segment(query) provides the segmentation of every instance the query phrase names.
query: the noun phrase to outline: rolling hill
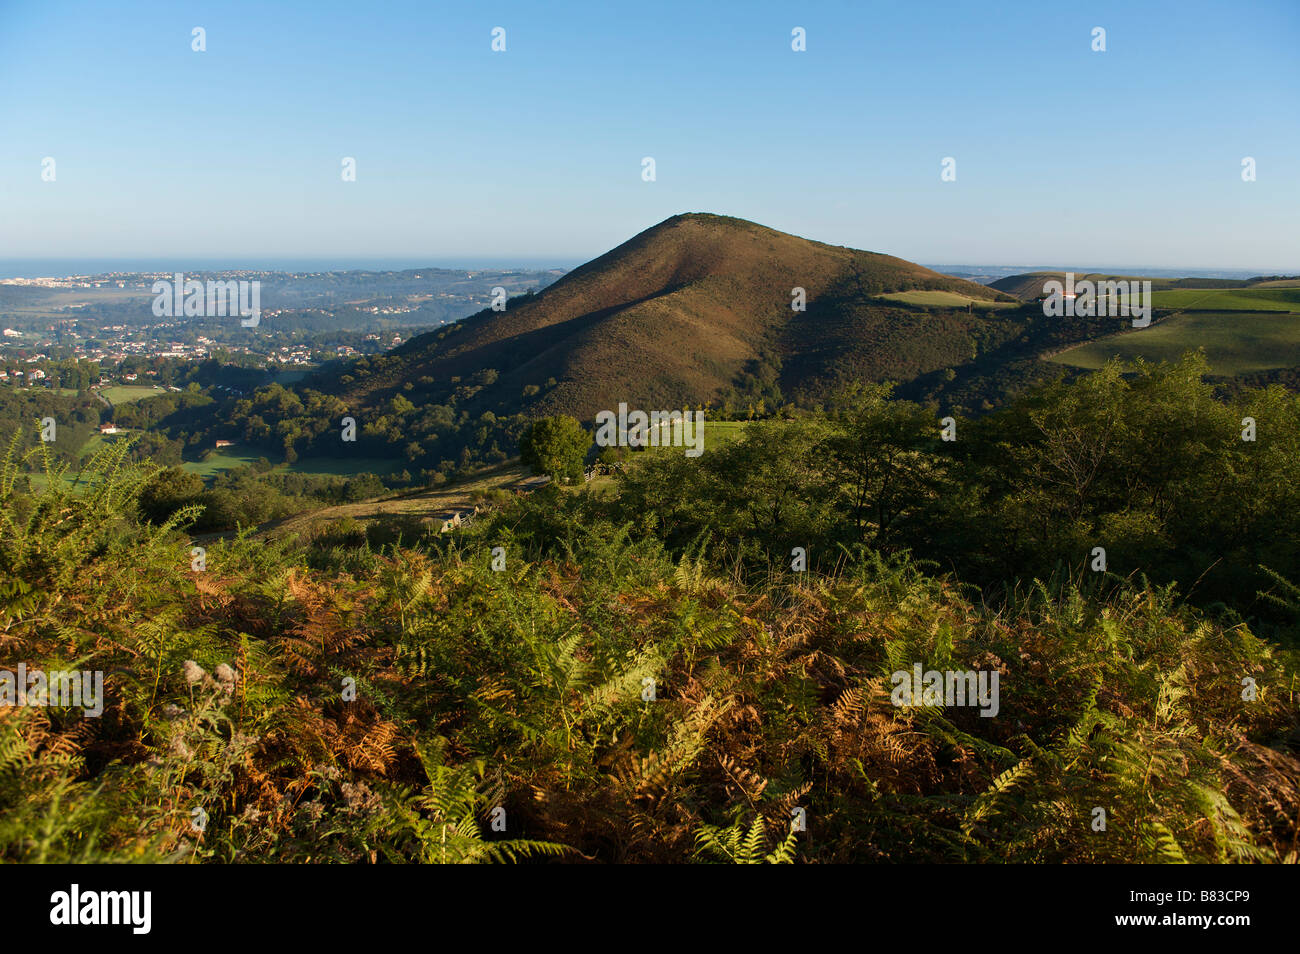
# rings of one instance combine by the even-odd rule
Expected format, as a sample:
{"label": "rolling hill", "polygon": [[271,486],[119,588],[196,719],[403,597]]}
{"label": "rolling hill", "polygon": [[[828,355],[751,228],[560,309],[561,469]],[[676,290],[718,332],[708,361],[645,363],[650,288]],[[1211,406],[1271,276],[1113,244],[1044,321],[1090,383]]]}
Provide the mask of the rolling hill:
{"label": "rolling hill", "polygon": [[[841,385],[855,381],[895,382],[898,396],[934,405],[945,413],[976,415],[1002,405],[1015,393],[1046,379],[1083,373],[1105,357],[1140,344],[1172,357],[1203,344],[1217,374],[1288,375],[1295,359],[1291,322],[1250,318],[1252,311],[1286,320],[1285,310],[1299,307],[1296,288],[1276,277],[1248,282],[1160,279],[1151,329],[1135,330],[1127,317],[1053,317],[1034,301],[1050,272],[1013,276],[989,288],[891,256],[812,241],[735,218],[693,212],[668,218],[539,291],[510,298],[502,311],[487,310],[418,337],[385,354],[331,362],[286,389],[279,385],[161,422],[168,435],[193,447],[210,447],[217,438],[235,439],[251,453],[287,460],[318,457],[354,470],[374,458],[394,461],[389,469],[400,480],[434,480],[479,464],[501,463],[513,453],[528,418],[564,413],[591,424],[597,412],[626,404],[646,411],[708,406],[714,418],[760,416],[777,404],[825,405]],[[1191,308],[1181,300],[1162,307],[1161,295],[1212,305],[1220,316],[1234,307],[1241,320],[1169,323]],[[355,441],[339,440],[341,421],[356,422]],[[1217,360],[1213,350],[1227,335],[1232,348]],[[800,293],[807,307],[791,308]]]}
{"label": "rolling hill", "polygon": [[[1251,301],[1292,303],[1300,300],[1296,291],[1300,286],[1300,279],[1293,277],[1260,277],[1249,279],[1222,279],[1197,277],[1175,278],[1095,273],[1080,270],[1073,273],[1076,283],[1085,280],[1096,282],[1106,280],[1150,281],[1157,307],[1179,308],[1188,306],[1203,299],[1209,302],[1204,308],[1249,309]],[[990,283],[989,287],[1027,302],[1043,297],[1045,282],[1050,281],[1065,282],[1066,271],[1036,271],[1004,277]],[[1222,300],[1236,300],[1239,304],[1224,307]],[[1288,310],[1264,305],[1261,310]]]}
{"label": "rolling hill", "polygon": [[[1241,280],[1198,278],[1149,278],[1076,272],[1074,281],[1150,280],[1157,321],[1152,327],[1140,330],[1122,328],[1113,333],[1044,354],[1048,360],[1068,367],[1095,370],[1114,358],[1152,362],[1175,361],[1188,350],[1204,349],[1211,371],[1223,378],[1300,368],[1300,279],[1273,276]],[[1047,280],[1065,281],[1065,273],[1043,271],[1010,276],[993,282],[991,286],[1030,302],[1041,297]]]}
{"label": "rolling hill", "polygon": [[[371,408],[401,392],[417,404],[440,400],[453,388],[473,381],[475,390],[460,406],[481,412],[570,413],[584,420],[625,400],[634,406],[670,408],[719,401],[749,374],[778,378],[782,394],[820,397],[838,381],[853,377],[905,380],[970,360],[989,336],[994,304],[1016,306],[1015,299],[994,289],[940,274],[900,258],[807,240],[739,219],[709,214],[679,214],[573,271],[537,295],[513,299],[505,312],[484,311],[449,328],[414,338],[362,373],[341,375],[333,388],[318,375],[311,386],[337,394],[352,407]],[[791,309],[794,288],[805,289],[806,311]]]}

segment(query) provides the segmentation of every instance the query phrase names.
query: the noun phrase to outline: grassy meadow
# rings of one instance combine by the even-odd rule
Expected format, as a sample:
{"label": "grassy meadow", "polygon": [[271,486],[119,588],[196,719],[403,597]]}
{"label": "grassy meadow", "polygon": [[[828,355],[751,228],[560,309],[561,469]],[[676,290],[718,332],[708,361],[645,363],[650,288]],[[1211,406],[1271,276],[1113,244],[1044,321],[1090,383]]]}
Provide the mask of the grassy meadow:
{"label": "grassy meadow", "polygon": [[116,385],[99,389],[99,393],[103,395],[114,405],[124,404],[167,393],[163,388],[146,385]]}
{"label": "grassy meadow", "polygon": [[916,305],[941,307],[966,308],[972,304],[976,308],[1009,308],[1020,307],[1018,302],[1003,302],[975,299],[957,292],[942,290],[919,290],[882,294],[880,298]]}
{"label": "grassy meadow", "polygon": [[[350,459],[301,458],[291,464],[275,464],[273,469],[311,475],[353,476],[365,473],[385,475],[399,468],[399,462],[391,459],[358,457]],[[187,461],[182,464],[183,469],[205,478],[254,464],[267,454],[256,449],[242,450],[237,446],[233,448],[226,448],[201,461]]]}
{"label": "grassy meadow", "polygon": [[1210,311],[1264,311],[1300,313],[1300,288],[1283,286],[1279,287],[1256,287],[1240,289],[1205,289],[1183,288],[1153,291],[1154,307],[1161,309]]}
{"label": "grassy meadow", "polygon": [[1089,342],[1056,355],[1048,360],[1087,370],[1097,370],[1116,357],[1126,360],[1142,359],[1149,362],[1176,362],[1185,351],[1203,347],[1213,374],[1231,375],[1300,365],[1300,315],[1253,312],[1197,313],[1178,315],[1147,328]]}

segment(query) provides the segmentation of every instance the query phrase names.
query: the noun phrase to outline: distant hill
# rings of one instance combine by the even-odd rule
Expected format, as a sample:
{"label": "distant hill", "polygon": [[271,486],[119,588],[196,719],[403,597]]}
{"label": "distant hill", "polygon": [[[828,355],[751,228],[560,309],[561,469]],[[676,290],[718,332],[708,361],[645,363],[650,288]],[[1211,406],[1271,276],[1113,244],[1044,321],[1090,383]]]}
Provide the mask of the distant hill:
{"label": "distant hill", "polygon": [[[676,215],[568,274],[536,295],[512,299],[506,312],[483,311],[451,327],[412,339],[362,375],[344,374],[333,388],[318,374],[311,386],[332,391],[353,407],[373,406],[402,391],[414,402],[441,400],[451,386],[475,380],[477,386],[465,408],[537,415],[564,412],[586,419],[625,400],[634,406],[668,408],[718,401],[758,382],[777,385],[784,396],[822,397],[839,381],[854,378],[906,380],[970,360],[1006,321],[997,316],[999,306],[1016,305],[1016,299],[995,289],[943,275],[897,257],[810,241],[736,218],[697,213]],[[805,289],[807,311],[792,311],[792,289]]]}
{"label": "distant hill", "polygon": [[[1181,289],[1237,289],[1260,288],[1290,288],[1300,286],[1300,279],[1294,277],[1274,276],[1240,279],[1199,278],[1195,277],[1177,278],[1108,274],[1078,271],[1073,273],[1076,283],[1085,279],[1094,282],[1105,280],[1151,280],[1153,292]],[[1001,278],[989,283],[989,287],[1023,300],[1029,301],[1042,296],[1045,282],[1052,280],[1064,283],[1066,271],[1035,271]]]}
{"label": "distant hill", "polygon": [[[1249,279],[1171,278],[1075,272],[1075,285],[1086,279],[1094,283],[1109,280],[1150,281],[1156,325],[1135,334],[1121,327],[1088,339],[1077,337],[1064,347],[1046,347],[1040,357],[1072,369],[1096,370],[1113,358],[1153,362],[1175,361],[1188,350],[1203,349],[1212,373],[1225,379],[1248,379],[1255,384],[1279,383],[1294,388],[1300,379],[1300,330],[1295,319],[1300,313],[1300,278],[1283,276],[1257,276]],[[1065,282],[1065,272],[1035,271],[992,281],[991,286],[1028,302],[1043,298],[1046,281]]]}

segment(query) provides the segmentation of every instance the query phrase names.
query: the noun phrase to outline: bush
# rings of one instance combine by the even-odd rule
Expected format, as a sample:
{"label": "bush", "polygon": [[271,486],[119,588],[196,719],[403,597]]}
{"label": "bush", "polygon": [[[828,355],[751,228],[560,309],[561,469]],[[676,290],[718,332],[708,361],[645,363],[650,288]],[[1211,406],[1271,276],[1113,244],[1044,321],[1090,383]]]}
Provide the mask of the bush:
{"label": "bush", "polygon": [[520,440],[520,459],[537,474],[547,475],[557,480],[581,479],[585,457],[592,444],[591,438],[578,421],[566,414],[536,420],[529,425]]}

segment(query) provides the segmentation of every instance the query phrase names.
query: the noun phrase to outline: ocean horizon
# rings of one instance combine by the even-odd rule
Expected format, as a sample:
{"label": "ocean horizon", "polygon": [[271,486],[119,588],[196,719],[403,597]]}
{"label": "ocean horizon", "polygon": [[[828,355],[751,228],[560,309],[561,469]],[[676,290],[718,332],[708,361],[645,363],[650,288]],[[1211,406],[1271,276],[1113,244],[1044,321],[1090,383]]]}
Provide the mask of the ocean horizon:
{"label": "ocean horizon", "polygon": [[186,272],[251,270],[289,272],[368,271],[399,271],[424,268],[458,270],[501,270],[524,269],[529,270],[570,269],[579,263],[563,259],[470,257],[453,259],[425,258],[367,258],[357,257],[318,258],[202,257],[177,256],[165,259],[146,257],[118,258],[0,258],[0,279],[60,277],[128,272]]}

